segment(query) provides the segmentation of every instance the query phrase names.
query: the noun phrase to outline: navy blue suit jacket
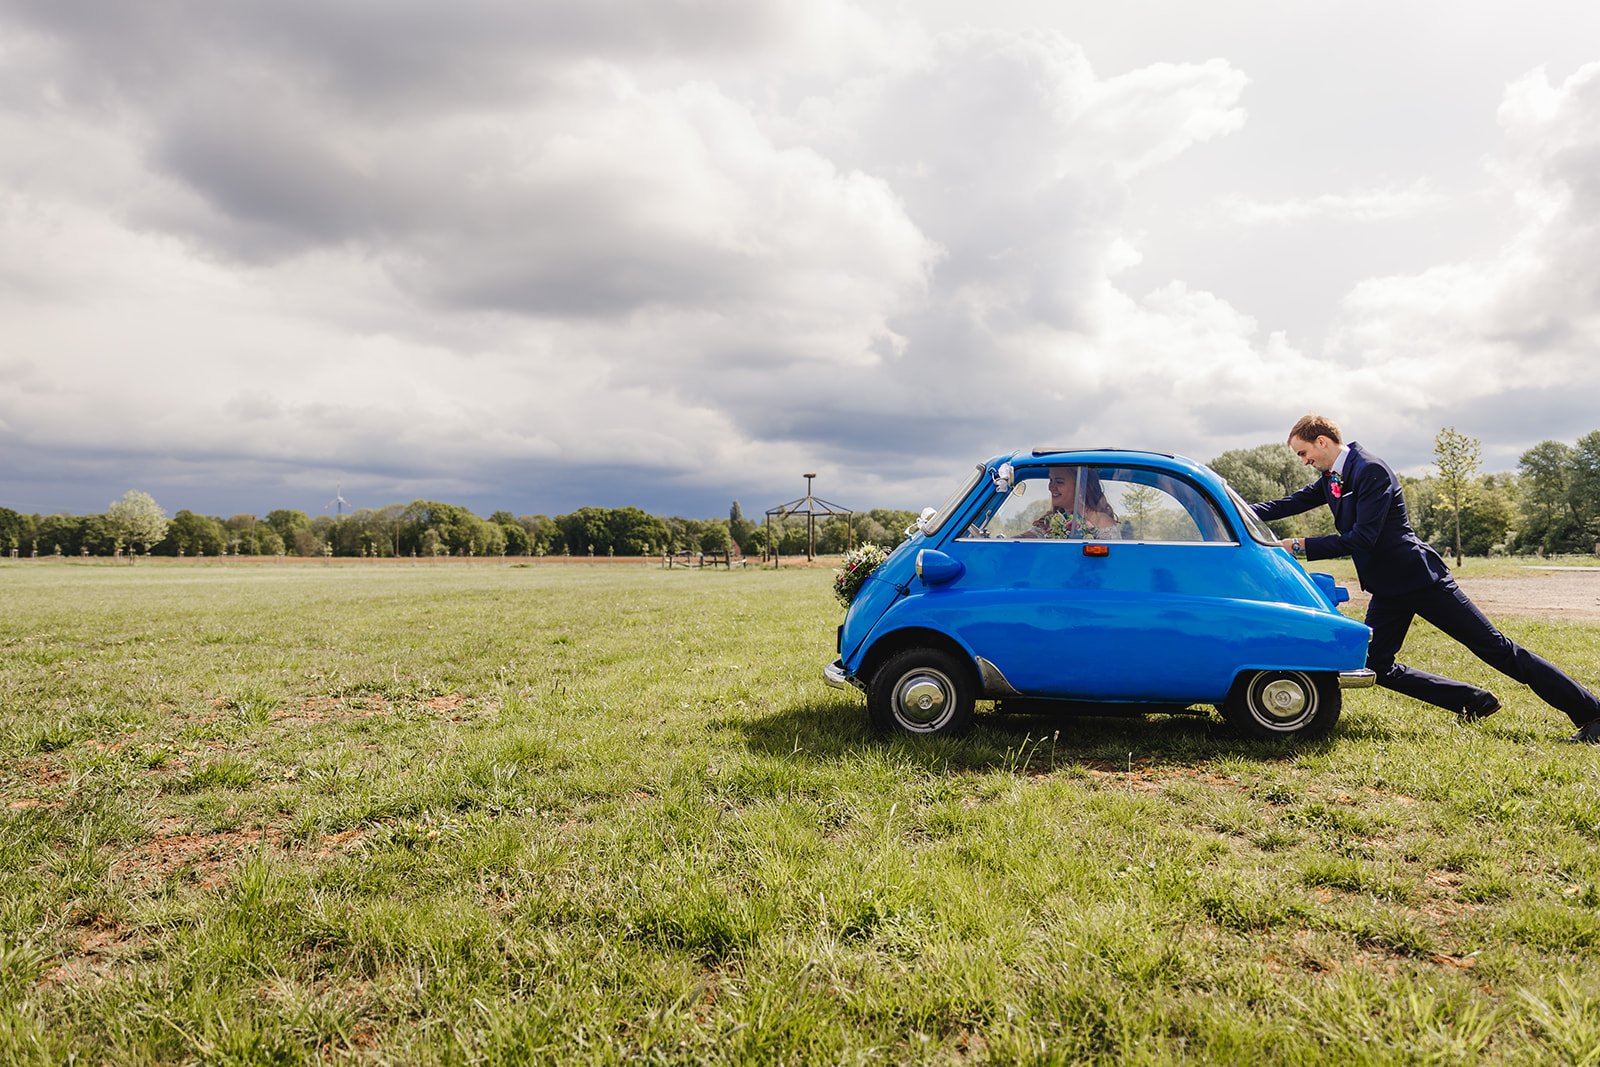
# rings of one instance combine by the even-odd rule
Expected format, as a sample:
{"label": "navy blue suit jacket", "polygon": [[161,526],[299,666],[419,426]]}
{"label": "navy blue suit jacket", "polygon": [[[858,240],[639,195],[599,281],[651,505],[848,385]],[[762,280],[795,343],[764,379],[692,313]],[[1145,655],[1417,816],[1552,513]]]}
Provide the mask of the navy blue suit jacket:
{"label": "navy blue suit jacket", "polygon": [[1272,520],[1306,512],[1325,504],[1332,511],[1338,535],[1304,538],[1305,558],[1312,560],[1351,556],[1363,589],[1378,595],[1411,593],[1448,577],[1450,572],[1439,554],[1417,536],[1410,525],[1400,484],[1389,465],[1351,441],[1346,461],[1341,496],[1334,497],[1330,477],[1326,474],[1288,497],[1251,506],[1260,519]]}

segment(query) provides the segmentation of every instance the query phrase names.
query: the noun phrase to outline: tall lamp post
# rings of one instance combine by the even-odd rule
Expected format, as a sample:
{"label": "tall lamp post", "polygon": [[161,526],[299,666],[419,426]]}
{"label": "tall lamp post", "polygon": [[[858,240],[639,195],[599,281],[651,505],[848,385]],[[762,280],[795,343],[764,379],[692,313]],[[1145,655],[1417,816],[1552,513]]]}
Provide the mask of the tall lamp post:
{"label": "tall lamp post", "polygon": [[807,481],[807,494],[806,499],[808,504],[807,513],[808,532],[807,545],[807,557],[809,563],[813,560],[815,545],[815,526],[813,509],[809,506],[813,500],[812,483],[817,474],[807,472],[804,476]]}

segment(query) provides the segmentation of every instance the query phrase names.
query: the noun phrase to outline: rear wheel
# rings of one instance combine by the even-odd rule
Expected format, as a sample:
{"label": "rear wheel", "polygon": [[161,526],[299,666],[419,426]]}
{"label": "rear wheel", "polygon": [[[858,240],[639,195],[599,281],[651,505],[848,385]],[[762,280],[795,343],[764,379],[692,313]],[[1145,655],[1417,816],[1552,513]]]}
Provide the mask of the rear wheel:
{"label": "rear wheel", "polygon": [[1316,738],[1326,735],[1339,719],[1343,695],[1335,675],[1294,671],[1259,671],[1242,673],[1236,680],[1223,707],[1224,717],[1235,730],[1244,736],[1260,740],[1288,738]]}
{"label": "rear wheel", "polygon": [[976,688],[969,667],[955,656],[938,649],[914,648],[896,654],[883,664],[873,676],[867,691],[868,710],[874,725],[879,731],[953,736],[964,732],[972,725]]}

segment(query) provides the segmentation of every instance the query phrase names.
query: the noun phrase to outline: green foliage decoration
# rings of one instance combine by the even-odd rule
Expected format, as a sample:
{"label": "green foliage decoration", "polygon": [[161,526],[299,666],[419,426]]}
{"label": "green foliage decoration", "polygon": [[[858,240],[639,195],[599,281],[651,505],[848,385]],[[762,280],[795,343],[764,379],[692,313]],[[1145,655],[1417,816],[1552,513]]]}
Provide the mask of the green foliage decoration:
{"label": "green foliage decoration", "polygon": [[888,558],[889,553],[882,547],[868,543],[845,553],[841,560],[841,567],[835,572],[834,595],[844,607],[848,608],[868,576]]}

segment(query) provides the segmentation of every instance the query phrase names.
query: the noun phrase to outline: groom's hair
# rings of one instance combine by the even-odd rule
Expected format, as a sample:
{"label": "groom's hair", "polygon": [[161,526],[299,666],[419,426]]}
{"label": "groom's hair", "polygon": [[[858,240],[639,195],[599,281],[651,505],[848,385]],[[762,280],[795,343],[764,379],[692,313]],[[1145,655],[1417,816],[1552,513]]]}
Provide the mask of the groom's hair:
{"label": "groom's hair", "polygon": [[1315,414],[1307,414],[1298,420],[1290,430],[1289,440],[1298,439],[1312,444],[1320,436],[1326,436],[1336,444],[1342,444],[1341,432],[1337,423],[1327,417]]}

